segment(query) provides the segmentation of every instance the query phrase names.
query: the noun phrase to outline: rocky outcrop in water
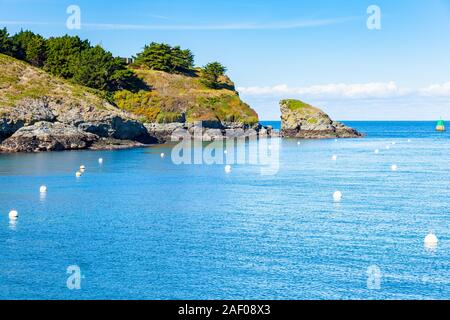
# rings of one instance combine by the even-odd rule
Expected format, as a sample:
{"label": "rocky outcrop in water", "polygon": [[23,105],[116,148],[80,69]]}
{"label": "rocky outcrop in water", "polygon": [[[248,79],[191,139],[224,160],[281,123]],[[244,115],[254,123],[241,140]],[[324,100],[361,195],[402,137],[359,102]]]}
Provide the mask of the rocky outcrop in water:
{"label": "rocky outcrop in water", "polygon": [[4,152],[30,152],[84,149],[93,147],[97,141],[101,141],[101,145],[105,148],[114,148],[115,143],[121,149],[126,145],[135,146],[140,143],[156,143],[157,139],[150,135],[144,125],[124,112],[117,109],[110,105],[105,105],[104,110],[92,106],[52,99],[47,97],[37,99],[24,99],[0,115],[0,150]]}
{"label": "rocky outcrop in water", "polygon": [[239,123],[214,123],[198,121],[194,123],[170,123],[166,124],[150,123],[144,124],[151,136],[157,139],[159,143],[163,143],[177,140],[188,136],[192,139],[207,141],[214,141],[218,140],[243,138],[251,136],[258,136],[261,138],[269,137],[275,135],[271,127],[264,127],[258,124],[252,126]]}
{"label": "rocky outcrop in water", "polygon": [[15,152],[33,152],[52,151],[73,150],[89,148],[94,142],[98,140],[98,136],[90,133],[84,132],[72,126],[57,122],[53,123],[49,122],[38,122],[32,125],[23,127],[17,131],[9,138],[2,143],[2,148],[4,151]]}
{"label": "rocky outcrop in water", "polygon": [[306,139],[348,138],[358,138],[364,136],[354,129],[347,126],[339,122],[333,121],[329,116],[319,109],[298,100],[284,100],[280,102],[282,126],[281,129],[281,136]]}

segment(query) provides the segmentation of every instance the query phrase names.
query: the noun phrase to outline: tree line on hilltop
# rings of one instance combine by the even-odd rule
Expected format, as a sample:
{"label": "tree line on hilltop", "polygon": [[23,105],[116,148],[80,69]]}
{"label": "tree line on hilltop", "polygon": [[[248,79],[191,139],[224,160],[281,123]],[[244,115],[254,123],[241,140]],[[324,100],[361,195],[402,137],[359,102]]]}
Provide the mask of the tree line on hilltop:
{"label": "tree line on hilltop", "polygon": [[[0,30],[0,53],[25,61],[52,74],[72,81],[78,84],[100,90],[110,92],[126,89],[132,91],[138,91],[142,88],[142,84],[133,71],[128,68],[124,60],[115,56],[98,45],[92,46],[88,40],[82,40],[77,36],[71,36],[51,37],[47,39],[30,31],[22,31],[10,36],[6,28]],[[145,46],[142,52],[138,53],[133,66],[173,73],[187,74],[194,69],[194,54],[188,49],[182,49],[178,46],[171,46],[167,44],[154,42]],[[212,62],[203,67],[200,74],[202,83],[211,88],[216,89],[220,87],[220,77],[225,74],[226,68],[218,62]]]}

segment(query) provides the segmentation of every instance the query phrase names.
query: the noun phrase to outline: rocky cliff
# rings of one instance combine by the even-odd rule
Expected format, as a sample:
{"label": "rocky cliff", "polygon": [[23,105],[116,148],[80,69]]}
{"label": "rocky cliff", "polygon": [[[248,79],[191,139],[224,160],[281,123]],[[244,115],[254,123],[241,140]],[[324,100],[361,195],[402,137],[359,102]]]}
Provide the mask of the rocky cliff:
{"label": "rocky cliff", "polygon": [[284,100],[280,102],[282,126],[281,127],[281,137],[292,137],[306,139],[346,138],[355,138],[362,137],[362,134],[353,129],[333,120],[321,110],[303,102],[298,100]]}
{"label": "rocky cliff", "polygon": [[[188,130],[197,127],[201,121],[204,131],[214,129],[218,132],[211,138],[217,138],[223,135],[225,129],[239,129],[258,128],[258,115],[252,108],[241,100],[231,80],[226,76],[221,76],[219,88],[211,89],[202,82],[200,69],[191,70],[189,74],[175,74],[159,71],[140,68],[133,68],[133,70],[147,88],[136,93],[130,92],[125,90],[117,92],[114,97],[115,102],[119,108],[137,115],[145,124],[151,135],[157,137],[160,142],[168,141],[175,130],[181,128]],[[217,130],[222,131],[221,135]]]}
{"label": "rocky cliff", "polygon": [[241,101],[231,81],[224,76],[223,87],[217,90],[209,89],[202,85],[197,75],[176,75],[150,70],[134,70],[147,86],[137,93],[126,91],[117,91],[114,99],[115,105],[102,98],[103,93],[77,85],[53,76],[22,61],[0,54],[0,152],[38,152],[43,151],[109,148],[120,148],[169,141],[174,130],[182,128],[192,130],[202,125],[207,140],[221,139],[227,128],[259,128],[257,113]]}
{"label": "rocky cliff", "polygon": [[155,138],[150,136],[143,124],[138,121],[138,117],[117,108],[98,96],[93,90],[72,84],[64,80],[52,76],[25,63],[4,55],[0,55],[0,151],[13,152],[30,152],[80,149],[101,147],[106,148],[114,148],[117,143],[120,147],[124,145],[123,141],[129,141],[130,145],[156,142]]}

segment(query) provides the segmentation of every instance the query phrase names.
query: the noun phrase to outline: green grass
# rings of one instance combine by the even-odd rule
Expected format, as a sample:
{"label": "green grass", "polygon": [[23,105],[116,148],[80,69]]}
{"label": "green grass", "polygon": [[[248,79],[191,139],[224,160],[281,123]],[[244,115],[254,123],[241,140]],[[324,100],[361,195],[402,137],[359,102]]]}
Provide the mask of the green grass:
{"label": "green grass", "polygon": [[115,103],[120,108],[143,117],[148,122],[155,122],[164,123],[181,121],[182,114],[186,114],[186,121],[192,123],[198,121],[240,122],[246,124],[254,124],[258,122],[258,116],[255,111],[242,101],[235,91],[230,89],[235,86],[226,76],[221,81],[228,86],[217,90],[206,87],[195,73],[190,76],[175,74],[171,74],[159,71],[135,69],[133,71],[144,81],[151,90],[134,93],[127,91],[117,92],[114,96]]}
{"label": "green grass", "polygon": [[26,63],[0,53],[0,106],[4,110],[12,107],[22,100],[27,99],[37,99],[45,97],[52,98],[64,102],[81,104],[93,106],[97,108],[104,108],[104,97],[96,90],[73,84],[68,81],[53,76]]}
{"label": "green grass", "polygon": [[286,99],[286,100],[281,101],[281,103],[287,105],[288,108],[293,111],[297,111],[302,109],[311,108],[312,106],[299,100],[290,99]]}

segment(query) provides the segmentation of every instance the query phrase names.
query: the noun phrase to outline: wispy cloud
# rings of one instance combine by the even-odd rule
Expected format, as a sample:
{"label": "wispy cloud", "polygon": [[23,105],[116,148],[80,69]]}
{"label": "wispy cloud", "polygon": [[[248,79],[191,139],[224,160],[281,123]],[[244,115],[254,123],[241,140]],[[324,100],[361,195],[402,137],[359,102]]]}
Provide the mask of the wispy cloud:
{"label": "wispy cloud", "polygon": [[28,21],[14,20],[8,20],[6,21],[0,21],[0,26],[4,26],[15,25],[24,26],[43,25],[61,25],[63,24],[58,24],[47,22]]}
{"label": "wispy cloud", "polygon": [[339,83],[341,84],[332,84],[316,85],[304,87],[291,87],[285,84],[270,86],[260,86],[238,87],[238,92],[251,96],[273,97],[298,96],[309,98],[328,99],[381,99],[411,96],[422,97],[446,97],[450,96],[450,82],[439,84],[434,84],[426,87],[415,89],[401,87],[394,81],[388,82],[380,82],[349,84]]}
{"label": "wispy cloud", "polygon": [[[94,23],[90,22],[82,23],[82,28],[86,29],[109,30],[276,30],[297,29],[335,25],[355,20],[358,18],[352,17],[345,17],[343,18],[317,19],[310,19],[291,21],[281,21],[268,23],[246,22],[242,22],[218,24],[130,24],[108,23]],[[0,21],[0,25],[21,25],[25,26],[36,25],[61,25],[63,24],[26,21]],[[167,17],[159,16],[153,16],[162,19],[168,19]]]}
{"label": "wispy cloud", "polygon": [[275,96],[292,95],[312,97],[323,98],[323,97],[334,98],[348,98],[352,99],[363,98],[383,98],[408,95],[411,91],[408,89],[400,88],[394,81],[384,83],[378,83],[346,84],[335,84],[317,85],[305,87],[290,87],[287,85],[283,84],[270,87],[260,87],[256,86],[252,87],[243,87],[237,88],[241,93],[251,95]]}

